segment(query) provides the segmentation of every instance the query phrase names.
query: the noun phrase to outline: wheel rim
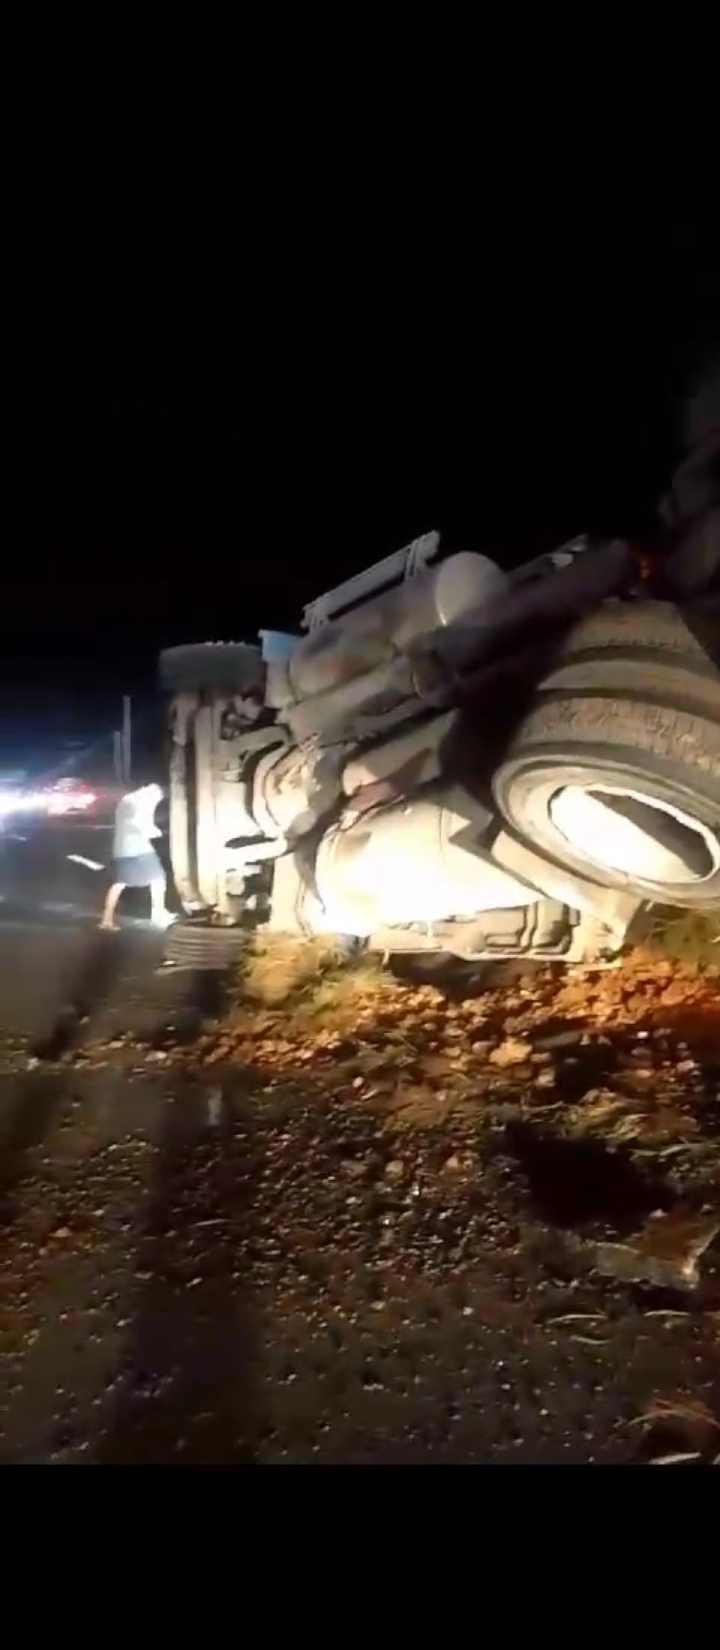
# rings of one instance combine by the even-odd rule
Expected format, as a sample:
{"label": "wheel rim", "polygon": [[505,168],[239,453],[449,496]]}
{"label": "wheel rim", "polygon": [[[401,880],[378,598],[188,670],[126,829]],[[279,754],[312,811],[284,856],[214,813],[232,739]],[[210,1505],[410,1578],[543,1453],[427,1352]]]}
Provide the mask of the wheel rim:
{"label": "wheel rim", "polygon": [[603,868],[651,883],[688,886],[706,881],[720,869],[720,846],[714,834],[697,820],[671,805],[631,790],[597,785],[593,787],[569,786],[559,789],[550,800],[548,810],[554,827],[575,853]]}

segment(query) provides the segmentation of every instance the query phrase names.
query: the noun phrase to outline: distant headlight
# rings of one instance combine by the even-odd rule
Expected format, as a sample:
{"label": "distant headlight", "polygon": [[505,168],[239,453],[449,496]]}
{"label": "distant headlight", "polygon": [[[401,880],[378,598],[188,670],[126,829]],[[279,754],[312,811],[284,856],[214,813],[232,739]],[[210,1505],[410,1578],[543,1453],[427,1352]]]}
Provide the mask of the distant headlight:
{"label": "distant headlight", "polygon": [[45,799],[42,793],[32,792],[0,792],[0,817],[6,817],[11,814],[43,807],[45,803]]}

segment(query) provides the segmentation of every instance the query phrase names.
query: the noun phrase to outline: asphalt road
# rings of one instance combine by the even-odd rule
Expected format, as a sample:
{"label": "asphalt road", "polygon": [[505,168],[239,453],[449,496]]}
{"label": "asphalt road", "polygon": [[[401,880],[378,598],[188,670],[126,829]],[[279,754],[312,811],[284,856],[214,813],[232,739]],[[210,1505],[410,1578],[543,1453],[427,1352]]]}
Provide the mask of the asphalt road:
{"label": "asphalt road", "polygon": [[[419,1122],[397,1144],[378,1117],[346,1095],[315,1094],[296,1077],[279,1084],[256,1066],[193,1064],[187,1053],[212,1002],[213,981],[162,968],[162,943],[137,916],[119,936],[97,933],[103,877],[67,857],[105,858],[102,832],[65,827],[23,843],[5,843],[0,933],[0,1462],[234,1462],[238,1463],[623,1462],[634,1459],[644,1433],[637,1420],[658,1395],[684,1394],[713,1413],[718,1411],[717,1289],[700,1303],[599,1279],[569,1259],[552,1219],[540,1212],[520,1163],[503,1147],[488,1155],[468,1124]],[[670,1426],[655,1454],[685,1455]],[[706,1417],[702,1451],[714,1457],[717,1441]]]}

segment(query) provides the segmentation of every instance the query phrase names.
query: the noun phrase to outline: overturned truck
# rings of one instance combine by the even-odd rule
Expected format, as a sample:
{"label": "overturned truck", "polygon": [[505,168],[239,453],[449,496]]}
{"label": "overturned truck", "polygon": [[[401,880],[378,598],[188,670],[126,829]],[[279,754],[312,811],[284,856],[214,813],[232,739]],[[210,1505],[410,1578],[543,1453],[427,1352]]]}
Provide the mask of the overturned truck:
{"label": "overturned truck", "polygon": [[170,840],[173,874],[186,917],[168,935],[170,954],[211,958],[253,927],[282,935],[350,937],[382,953],[440,953],[471,961],[519,957],[593,963],[618,951],[642,903],[701,909],[720,905],[720,680],[715,603],[686,578],[643,581],[629,544],[578,539],[507,574],[482,554],[444,554],[438,533],[430,533],[308,605],[297,636],[262,631],[257,645],[206,643],[169,649],[160,657],[161,684],[171,698]]}

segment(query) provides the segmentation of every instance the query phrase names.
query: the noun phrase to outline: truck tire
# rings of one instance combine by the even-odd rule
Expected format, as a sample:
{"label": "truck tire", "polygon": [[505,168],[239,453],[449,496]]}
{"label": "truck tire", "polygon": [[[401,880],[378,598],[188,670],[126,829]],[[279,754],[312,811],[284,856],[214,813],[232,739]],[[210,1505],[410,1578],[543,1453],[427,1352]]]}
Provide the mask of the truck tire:
{"label": "truck tire", "polygon": [[218,926],[197,922],[179,922],[168,929],[165,938],[164,958],[166,963],[174,965],[179,968],[223,972],[238,965],[247,951],[250,937],[246,929]]}
{"label": "truck tire", "polygon": [[720,671],[713,660],[720,658],[720,622],[703,608],[678,610],[671,603],[608,603],[572,630],[554,664],[539,685],[533,706],[517,729],[494,778],[494,794],[503,818],[521,839],[565,870],[580,873],[604,887],[624,888],[644,899],[693,909],[720,906]]}
{"label": "truck tire", "polygon": [[206,689],[239,694],[262,690],[263,670],[260,650],[243,643],[208,642],[184,645],[166,649],[160,654],[159,669],[161,687],[172,692],[179,692]]}

